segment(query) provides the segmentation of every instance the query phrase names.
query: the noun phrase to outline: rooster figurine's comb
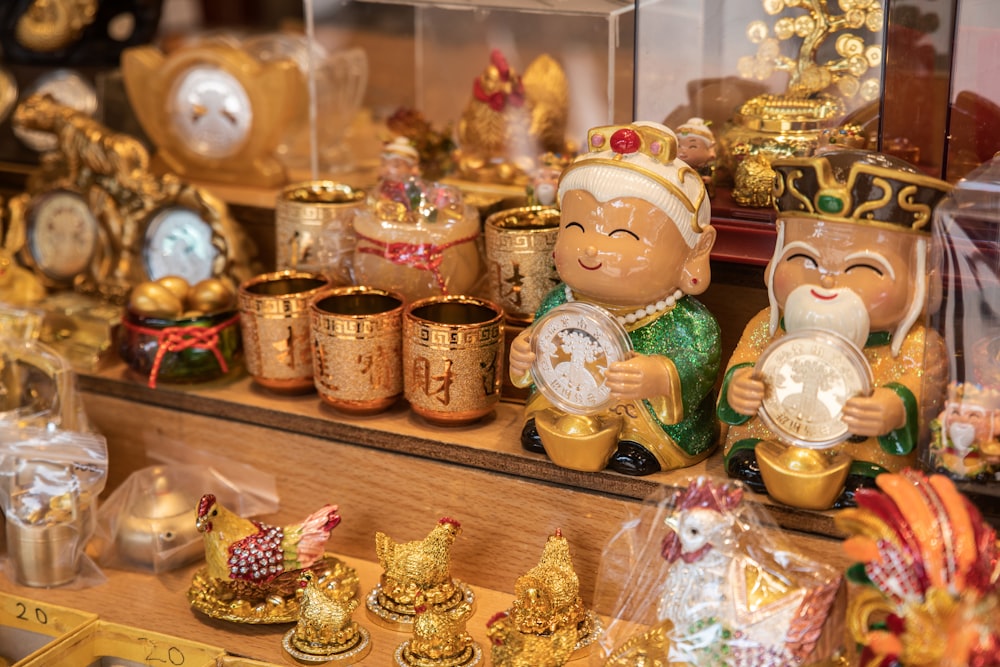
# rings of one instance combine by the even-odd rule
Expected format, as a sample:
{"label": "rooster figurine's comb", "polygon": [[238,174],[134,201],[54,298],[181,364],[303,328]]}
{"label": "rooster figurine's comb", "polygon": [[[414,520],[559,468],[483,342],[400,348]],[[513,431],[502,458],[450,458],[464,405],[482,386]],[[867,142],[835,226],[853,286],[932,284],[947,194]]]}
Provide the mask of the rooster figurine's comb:
{"label": "rooster figurine's comb", "polygon": [[456,528],[461,528],[461,525],[459,521],[453,518],[449,517],[443,517],[437,522],[442,525],[447,524],[452,525]]}

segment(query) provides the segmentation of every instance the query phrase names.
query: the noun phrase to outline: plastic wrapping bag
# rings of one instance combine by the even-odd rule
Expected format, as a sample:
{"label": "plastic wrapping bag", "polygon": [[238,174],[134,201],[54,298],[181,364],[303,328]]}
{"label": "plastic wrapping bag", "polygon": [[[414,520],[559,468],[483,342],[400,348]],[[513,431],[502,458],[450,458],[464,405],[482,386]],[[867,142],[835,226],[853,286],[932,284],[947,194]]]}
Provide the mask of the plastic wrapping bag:
{"label": "plastic wrapping bag", "polygon": [[396,291],[410,301],[441,294],[468,295],[477,293],[485,287],[483,272],[483,252],[478,209],[464,202],[460,192],[455,188],[415,177],[399,181],[383,179],[369,195],[368,205],[355,214],[353,224],[357,240],[353,252],[353,281],[358,284]]}
{"label": "plastic wrapping bag", "polygon": [[644,503],[637,516],[626,522],[603,550],[595,595],[595,608],[612,616],[591,654],[591,666],[650,667],[681,663],[697,666],[786,667],[813,663],[841,652],[845,635],[840,615],[830,612],[843,586],[838,571],[784,547],[751,505],[744,502],[745,488],[739,482],[700,477],[691,480],[686,490],[662,487]]}
{"label": "plastic wrapping bag", "polygon": [[216,467],[202,463],[173,463],[151,466],[132,473],[102,504],[97,516],[97,529],[90,550],[102,566],[118,569],[135,570],[160,574],[196,561],[204,556],[203,538],[196,530],[196,509],[200,498],[206,493],[213,493],[224,504],[243,516],[274,513],[278,509],[274,478],[237,462],[215,460]]}
{"label": "plastic wrapping bag", "polygon": [[0,424],[0,501],[5,515],[9,576],[23,585],[39,587],[61,586],[70,584],[93,585],[104,580],[103,576],[83,550],[93,532],[98,497],[106,483],[108,461],[106,441],[101,435],[53,429],[19,428],[10,424]]}
{"label": "plastic wrapping bag", "polygon": [[46,344],[31,340],[18,340],[10,338],[0,338],[0,385],[4,389],[0,396],[0,422],[20,427],[43,428],[57,428],[68,431],[89,431],[88,422],[76,389],[76,376],[67,360]]}

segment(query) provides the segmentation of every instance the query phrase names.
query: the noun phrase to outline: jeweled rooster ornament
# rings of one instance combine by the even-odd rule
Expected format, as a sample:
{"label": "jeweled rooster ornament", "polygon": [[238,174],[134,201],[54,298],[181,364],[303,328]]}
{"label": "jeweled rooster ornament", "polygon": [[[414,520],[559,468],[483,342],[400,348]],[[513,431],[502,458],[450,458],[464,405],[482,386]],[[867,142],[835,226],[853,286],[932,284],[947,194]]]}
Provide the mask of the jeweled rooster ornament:
{"label": "jeweled rooster ornament", "polygon": [[786,667],[813,663],[820,659],[817,646],[842,580],[833,568],[784,549],[762,536],[761,526],[749,521],[743,504],[744,486],[701,476],[680,493],[664,521],[668,529],[658,551],[670,566],[655,598],[655,622],[646,632],[633,636],[612,652],[605,664],[609,667],[665,666],[682,663],[693,666]]}
{"label": "jeweled rooster ornament", "polygon": [[337,505],[326,504],[301,522],[283,526],[274,526],[240,516],[221,505],[213,494],[206,494],[199,501],[196,518],[197,530],[202,533],[205,549],[206,567],[196,573],[188,596],[193,606],[211,616],[240,622],[267,623],[294,621],[298,610],[296,595],[300,574],[310,569],[322,583],[329,583],[332,576],[356,588],[357,578],[354,571],[323,551],[331,532],[341,521]]}
{"label": "jeweled rooster ornament", "polygon": [[977,508],[957,490],[949,478],[906,469],[899,473],[884,473],[876,477],[877,488],[857,492],[857,507],[843,510],[834,518],[838,527],[850,536],[844,542],[844,551],[858,563],[848,569],[848,580],[860,586],[852,588],[847,616],[848,627],[854,639],[864,648],[859,664],[865,667],[896,665],[901,667],[980,666],[1000,664],[1000,619],[996,613],[1000,604],[1000,551],[994,529],[986,524]]}
{"label": "jeweled rooster ornament", "polygon": [[542,54],[529,65],[522,76],[511,67],[501,51],[494,49],[490,57],[490,63],[482,74],[474,80],[472,95],[460,119],[458,130],[459,155],[458,164],[460,175],[470,180],[510,183],[520,180],[527,182],[526,169],[532,168],[535,159],[546,152],[566,153],[566,126],[568,111],[568,86],[566,76],[559,64],[550,56]]}

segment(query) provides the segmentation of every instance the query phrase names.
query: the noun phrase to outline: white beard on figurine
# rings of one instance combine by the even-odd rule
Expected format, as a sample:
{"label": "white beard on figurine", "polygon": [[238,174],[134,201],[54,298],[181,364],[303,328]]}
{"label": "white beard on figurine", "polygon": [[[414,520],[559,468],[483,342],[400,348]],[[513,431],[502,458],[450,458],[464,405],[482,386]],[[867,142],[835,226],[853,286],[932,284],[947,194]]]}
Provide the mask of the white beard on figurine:
{"label": "white beard on figurine", "polygon": [[870,320],[864,303],[854,291],[845,288],[837,289],[827,289],[814,285],[805,284],[796,288],[788,295],[783,312],[784,325],[787,332],[791,333],[805,329],[818,329],[839,334],[854,343],[859,349],[863,348],[870,332]]}

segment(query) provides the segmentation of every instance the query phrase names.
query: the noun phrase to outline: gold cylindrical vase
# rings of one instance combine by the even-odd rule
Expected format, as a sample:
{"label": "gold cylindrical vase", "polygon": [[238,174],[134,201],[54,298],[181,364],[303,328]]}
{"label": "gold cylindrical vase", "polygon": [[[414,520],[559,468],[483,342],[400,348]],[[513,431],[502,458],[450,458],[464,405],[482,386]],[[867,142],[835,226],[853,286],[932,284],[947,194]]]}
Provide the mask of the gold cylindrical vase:
{"label": "gold cylindrical vase", "polygon": [[503,311],[498,305],[484,299],[454,295],[431,297],[411,303],[403,313],[403,349],[404,393],[413,411],[433,423],[446,425],[471,423],[492,413],[500,399],[503,361]]}
{"label": "gold cylindrical vase", "polygon": [[279,193],[275,206],[276,264],[278,268],[326,274],[336,286],[351,284],[351,264],[356,238],[353,227],[354,214],[365,205],[366,192],[346,185],[327,180],[313,180],[289,185]]}
{"label": "gold cylindrical vase", "polygon": [[330,286],[330,280],[321,274],[289,270],[257,275],[240,284],[238,296],[245,362],[248,372],[259,385],[276,392],[303,393],[314,389],[310,333],[310,301],[316,294]]}
{"label": "gold cylindrical vase", "polygon": [[402,316],[404,301],[402,296],[391,291],[363,286],[335,287],[321,292],[311,302],[311,322],[314,384],[322,400],[336,409],[353,414],[373,414],[389,408],[402,394]]}
{"label": "gold cylindrical vase", "polygon": [[560,222],[560,211],[554,207],[531,206],[503,210],[488,216],[484,229],[485,252],[487,257],[490,299],[502,307],[509,322],[519,324],[529,324],[545,296],[560,282],[552,255]]}

